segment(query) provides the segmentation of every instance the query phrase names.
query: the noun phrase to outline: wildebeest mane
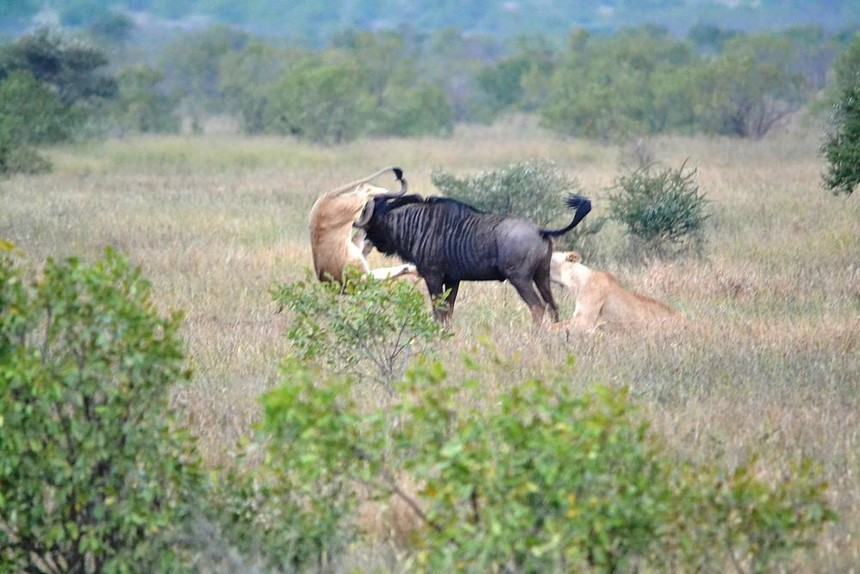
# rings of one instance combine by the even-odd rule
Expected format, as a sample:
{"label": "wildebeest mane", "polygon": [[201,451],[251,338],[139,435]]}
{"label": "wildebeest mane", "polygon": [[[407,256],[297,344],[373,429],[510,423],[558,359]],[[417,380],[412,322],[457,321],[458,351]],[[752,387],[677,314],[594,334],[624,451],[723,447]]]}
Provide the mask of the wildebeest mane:
{"label": "wildebeest mane", "polygon": [[469,211],[475,213],[486,213],[486,212],[459,200],[440,196],[433,196],[426,198],[425,203],[432,205],[441,205],[454,207],[465,211]]}
{"label": "wildebeest mane", "polygon": [[[411,194],[392,199],[386,199],[376,206],[380,216],[405,205],[420,203],[448,208],[460,213],[488,214],[487,212],[455,199],[439,196],[432,196],[425,198],[418,194]],[[590,201],[584,197],[571,194],[564,203],[571,209],[576,209],[576,215],[569,225],[557,230],[540,229],[541,236],[549,238],[561,235],[571,230],[587,215],[591,208]]]}
{"label": "wildebeest mane", "polygon": [[393,198],[387,198],[378,201],[375,210],[377,217],[382,217],[388,213],[401,207],[409,205],[420,204],[431,206],[437,206],[454,210],[459,213],[467,213],[484,214],[485,212],[461,201],[440,196],[430,196],[425,198],[418,194],[411,194]]}

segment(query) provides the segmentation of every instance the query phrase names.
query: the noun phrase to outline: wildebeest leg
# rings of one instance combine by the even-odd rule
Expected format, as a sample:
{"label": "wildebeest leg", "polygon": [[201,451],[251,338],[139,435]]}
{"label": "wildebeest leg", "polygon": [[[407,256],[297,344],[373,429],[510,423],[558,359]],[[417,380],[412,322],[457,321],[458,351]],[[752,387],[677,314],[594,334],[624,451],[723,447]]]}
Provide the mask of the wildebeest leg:
{"label": "wildebeest leg", "polygon": [[542,320],[545,310],[544,304],[533,288],[531,278],[518,277],[514,278],[508,277],[509,282],[514,286],[521,297],[529,307],[532,314],[533,322],[535,326],[539,326]]}
{"label": "wildebeest leg", "polygon": [[459,281],[451,283],[446,283],[445,288],[448,293],[445,301],[446,307],[446,322],[450,322],[453,317],[453,310],[459,287]]}
{"label": "wildebeest leg", "polygon": [[444,324],[447,322],[448,303],[442,300],[443,292],[443,282],[441,277],[429,274],[424,276],[425,283],[430,297],[434,318],[437,323]]}
{"label": "wildebeest leg", "polygon": [[552,319],[554,323],[559,323],[559,317],[558,308],[552,292],[549,276],[548,275],[544,277],[535,277],[535,284],[542,298],[549,308]]}

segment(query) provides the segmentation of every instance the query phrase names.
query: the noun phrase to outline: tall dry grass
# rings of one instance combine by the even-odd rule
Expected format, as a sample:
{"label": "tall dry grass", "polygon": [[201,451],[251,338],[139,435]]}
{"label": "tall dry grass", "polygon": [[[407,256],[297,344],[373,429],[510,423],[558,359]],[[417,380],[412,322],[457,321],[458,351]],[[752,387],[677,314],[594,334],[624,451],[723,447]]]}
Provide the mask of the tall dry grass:
{"label": "tall dry grass", "polygon": [[[686,329],[663,336],[607,334],[584,336],[530,332],[528,310],[508,284],[467,284],[462,287],[453,326],[456,334],[439,350],[452,376],[467,376],[458,356],[470,349],[485,359],[485,391],[472,400],[489,402],[528,377],[543,377],[585,389],[596,383],[629,387],[655,428],[688,457],[706,459],[721,455],[729,465],[752,452],[764,453],[763,472],[780,474],[805,455],[821,462],[830,484],[829,496],[841,520],[827,530],[819,547],[795,566],[799,571],[856,572],[860,558],[860,198],[836,198],[820,189],[821,162],[815,131],[795,129],[759,141],[666,137],[645,142],[654,158],[676,168],[684,161],[698,168],[698,183],[712,204],[703,256],[664,262],[629,254],[621,228],[606,226],[591,264],[615,274],[625,285],[671,304],[690,319]],[[633,162],[630,150],[586,141],[554,139],[541,132],[525,117],[491,127],[459,129],[452,139],[366,141],[338,148],[321,148],[282,139],[164,137],[133,139],[52,150],[54,174],[0,181],[0,238],[13,242],[34,265],[47,257],[77,256],[95,260],[109,245],[130,257],[152,281],[158,306],[186,312],[185,335],[195,376],[190,386],[177,390],[175,400],[186,409],[206,460],[220,462],[258,417],[257,396],[278,383],[278,363],[285,350],[285,316],[276,314],[268,292],[273,283],[303,278],[311,262],[305,220],[317,193],[390,164],[402,165],[413,190],[432,195],[430,175],[434,168],[465,174],[527,159],[550,159],[579,181],[594,201],[594,217],[607,213],[609,189],[622,164]],[[564,319],[572,313],[573,300],[556,290]],[[562,367],[569,355],[577,361],[571,374]],[[374,264],[389,264],[376,254]]]}

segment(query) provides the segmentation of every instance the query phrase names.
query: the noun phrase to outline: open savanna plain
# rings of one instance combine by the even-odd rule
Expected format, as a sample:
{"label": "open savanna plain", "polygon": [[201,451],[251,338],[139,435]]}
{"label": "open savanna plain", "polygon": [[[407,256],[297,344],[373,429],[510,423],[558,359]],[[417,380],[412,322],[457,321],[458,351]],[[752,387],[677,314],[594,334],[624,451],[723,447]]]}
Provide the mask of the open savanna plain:
{"label": "open savanna plain", "polygon": [[[540,378],[586,391],[596,385],[626,387],[643,416],[682,456],[696,461],[720,458],[727,467],[757,452],[762,476],[781,477],[805,457],[820,465],[829,484],[826,497],[840,518],[822,533],[818,546],[789,565],[796,572],[860,572],[860,197],[835,197],[822,189],[818,128],[795,126],[758,141],[670,137],[641,142],[635,149],[670,167],[696,167],[698,187],[709,201],[704,247],[696,254],[662,260],[630,249],[622,228],[610,222],[588,242],[586,265],[614,273],[624,285],[671,304],[689,320],[683,329],[660,336],[613,333],[586,335],[531,331],[528,309],[508,284],[474,283],[462,285],[450,337],[438,345],[438,354],[452,379],[472,377],[460,356],[467,351],[480,359],[482,388],[472,400],[490,402],[530,378]],[[412,191],[432,196],[434,168],[464,176],[526,160],[550,160],[581,185],[581,191],[593,200],[592,220],[609,214],[611,186],[625,165],[635,165],[633,146],[611,146],[588,141],[555,139],[520,119],[491,127],[457,129],[452,139],[374,140],[325,149],[287,139],[219,136],[134,138],[48,150],[54,169],[49,175],[14,177],[0,182],[0,238],[15,244],[23,263],[36,269],[47,257],[97,260],[108,246],[128,257],[151,280],[157,308],[185,312],[184,333],[193,380],[172,395],[199,441],[200,453],[209,464],[223,462],[260,419],[258,396],[280,384],[279,366],[290,345],[285,336],[290,314],[277,314],[270,292],[275,284],[304,279],[311,264],[306,218],[319,193],[389,165],[402,165]],[[573,298],[556,289],[563,321],[573,314]],[[384,391],[367,385],[360,400],[384,402]],[[374,253],[373,266],[396,264]],[[571,218],[559,202],[559,225]],[[378,184],[396,187],[383,177]]]}

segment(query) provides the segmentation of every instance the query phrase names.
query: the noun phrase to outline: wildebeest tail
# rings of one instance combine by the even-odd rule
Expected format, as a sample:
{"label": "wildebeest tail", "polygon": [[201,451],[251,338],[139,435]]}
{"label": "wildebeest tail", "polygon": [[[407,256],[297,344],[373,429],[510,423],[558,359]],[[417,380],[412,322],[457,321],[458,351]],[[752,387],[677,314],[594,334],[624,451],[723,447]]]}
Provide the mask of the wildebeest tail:
{"label": "wildebeest tail", "polygon": [[556,237],[565,234],[576,226],[591,210],[591,201],[584,197],[577,195],[570,195],[566,201],[567,208],[575,210],[574,218],[571,223],[562,229],[554,230],[550,230],[542,229],[540,232],[542,237],[546,238],[551,237]]}

